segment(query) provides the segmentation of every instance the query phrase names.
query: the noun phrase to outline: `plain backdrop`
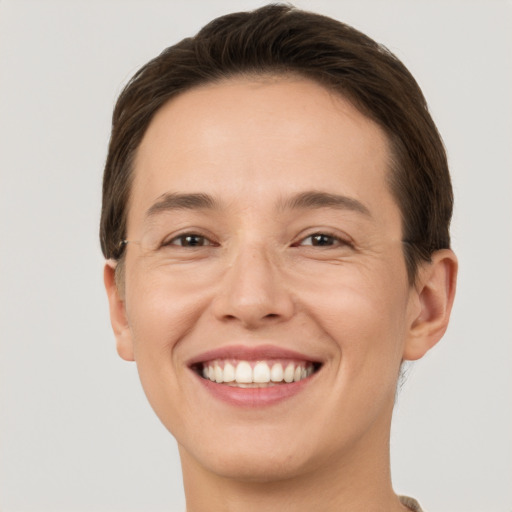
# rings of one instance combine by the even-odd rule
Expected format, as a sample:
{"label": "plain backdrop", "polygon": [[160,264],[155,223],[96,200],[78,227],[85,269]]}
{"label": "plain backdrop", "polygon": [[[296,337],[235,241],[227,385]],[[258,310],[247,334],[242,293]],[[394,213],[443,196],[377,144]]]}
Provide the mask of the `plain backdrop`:
{"label": "plain backdrop", "polygon": [[[144,63],[166,47],[193,33],[215,16],[264,4],[256,0],[189,0],[181,2],[158,0],[0,0],[0,408],[0,509],[4,512],[147,512],[185,510],[176,443],[150,409],[140,387],[135,365],[117,358],[102,282],[102,260],[98,239],[101,182],[114,100],[127,80]],[[451,326],[441,343],[423,360],[414,365],[398,400],[392,434],[392,466],[395,491],[416,497],[429,512],[512,512],[512,503],[512,81],[512,4],[507,1],[305,1],[294,4],[344,20],[391,48],[411,70],[422,87],[448,150],[456,197],[452,242],[460,260],[460,280]]]}

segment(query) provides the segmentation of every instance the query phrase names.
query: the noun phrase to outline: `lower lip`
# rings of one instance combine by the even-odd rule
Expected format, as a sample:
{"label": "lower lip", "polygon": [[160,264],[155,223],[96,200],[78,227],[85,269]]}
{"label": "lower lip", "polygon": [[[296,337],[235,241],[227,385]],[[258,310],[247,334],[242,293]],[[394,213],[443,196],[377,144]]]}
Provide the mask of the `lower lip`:
{"label": "lower lip", "polygon": [[308,386],[316,374],[315,373],[310,376],[297,382],[281,384],[277,384],[273,386],[258,388],[240,388],[223,384],[216,383],[195,374],[204,388],[216,398],[235,406],[246,407],[262,407],[275,404],[292,397],[301,392],[304,388]]}

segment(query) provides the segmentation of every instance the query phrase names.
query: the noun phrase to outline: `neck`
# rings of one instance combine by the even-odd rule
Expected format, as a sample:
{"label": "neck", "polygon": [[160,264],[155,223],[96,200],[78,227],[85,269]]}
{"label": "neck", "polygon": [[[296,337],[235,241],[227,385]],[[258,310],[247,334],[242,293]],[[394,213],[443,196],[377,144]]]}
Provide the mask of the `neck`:
{"label": "neck", "polygon": [[273,512],[277,510],[284,512],[308,512],[319,508],[320,502],[322,512],[368,512],[385,510],[391,512],[402,512],[407,510],[399,501],[392,489],[391,483],[389,453],[389,428],[381,430],[388,434],[361,439],[349,453],[333,454],[330,460],[307,471],[277,480],[267,481],[248,481],[216,474],[204,468],[180,445],[180,451],[187,504],[187,512],[240,512]]}

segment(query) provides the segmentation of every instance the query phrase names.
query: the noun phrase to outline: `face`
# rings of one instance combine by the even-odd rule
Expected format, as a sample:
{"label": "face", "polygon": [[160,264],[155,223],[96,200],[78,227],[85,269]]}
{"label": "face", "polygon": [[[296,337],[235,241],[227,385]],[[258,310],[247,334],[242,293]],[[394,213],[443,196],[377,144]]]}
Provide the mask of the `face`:
{"label": "face", "polygon": [[307,80],[284,79],[233,80],[194,89],[170,101],[155,115],[138,150],[128,216],[123,312],[127,323],[118,336],[119,352],[127,359],[134,358],[149,401],[164,425],[176,436],[184,461],[220,475],[264,480],[298,474],[342,460],[365,457],[368,450],[385,449],[399,368],[408,342],[408,330],[420,302],[414,289],[409,286],[402,248],[400,212],[386,184],[390,156],[386,137],[381,129],[342,98]]}

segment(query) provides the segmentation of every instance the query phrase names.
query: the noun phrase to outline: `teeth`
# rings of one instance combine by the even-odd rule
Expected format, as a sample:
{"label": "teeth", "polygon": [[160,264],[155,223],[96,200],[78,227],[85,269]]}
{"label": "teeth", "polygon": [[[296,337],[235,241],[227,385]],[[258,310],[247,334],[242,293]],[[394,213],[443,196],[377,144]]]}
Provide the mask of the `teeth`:
{"label": "teeth", "polygon": [[270,374],[270,380],[273,382],[281,382],[283,379],[283,368],[281,364],[277,363],[272,366],[272,368]]}
{"label": "teeth", "polygon": [[218,384],[219,383],[223,382],[223,371],[219,365],[217,364],[214,365],[214,370],[215,380]]}
{"label": "teeth", "polygon": [[249,363],[245,361],[241,361],[236,368],[235,375],[235,379],[237,383],[252,383],[253,381],[252,369]]}
{"label": "teeth", "polygon": [[268,363],[264,361],[260,361],[251,363],[247,361],[231,362],[227,361],[217,360],[204,365],[202,369],[202,374],[204,378],[217,383],[225,383],[233,386],[242,387],[265,387],[274,385],[276,383],[288,383],[297,382],[310,376],[314,371],[312,363],[297,363],[289,362],[284,370],[281,362]]}
{"label": "teeth", "polygon": [[284,380],[286,383],[290,383],[293,382],[294,378],[294,371],[295,369],[293,364],[288,364],[284,372]]}
{"label": "teeth", "polygon": [[235,381],[235,369],[233,365],[229,363],[224,364],[223,377],[223,381],[229,383],[227,382],[231,382]]}
{"label": "teeth", "polygon": [[268,365],[264,362],[258,362],[255,366],[253,372],[253,382],[258,383],[266,383],[270,382],[270,374],[271,372]]}

